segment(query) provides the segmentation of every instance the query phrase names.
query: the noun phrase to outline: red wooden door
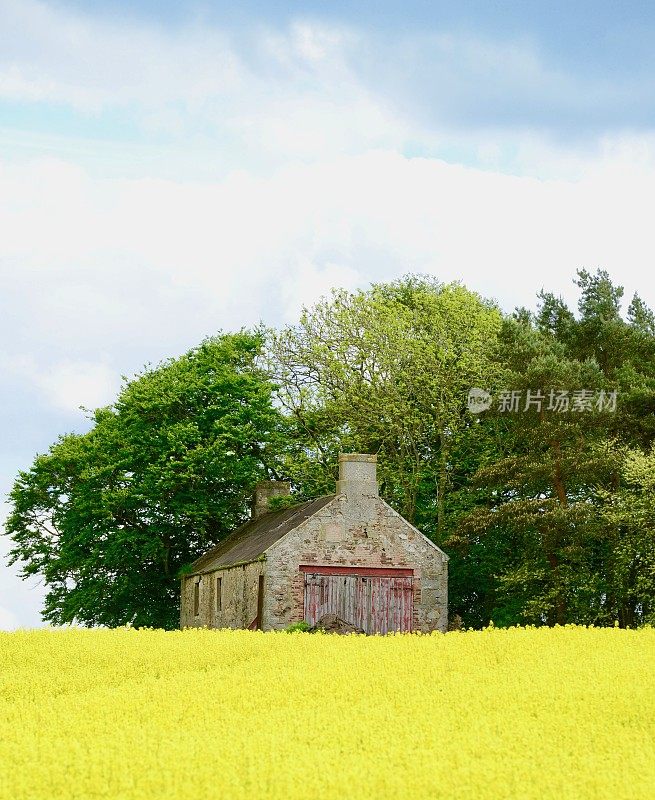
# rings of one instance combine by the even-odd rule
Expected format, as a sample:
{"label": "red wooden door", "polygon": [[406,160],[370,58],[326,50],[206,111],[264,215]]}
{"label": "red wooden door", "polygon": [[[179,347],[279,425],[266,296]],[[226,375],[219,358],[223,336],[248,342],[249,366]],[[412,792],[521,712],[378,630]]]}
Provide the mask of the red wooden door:
{"label": "red wooden door", "polygon": [[333,614],[370,634],[379,633],[411,631],[413,602],[411,570],[365,570],[361,568],[318,568],[313,573],[310,567],[304,567],[305,577],[304,603],[305,609],[305,621],[314,626],[325,614]]}

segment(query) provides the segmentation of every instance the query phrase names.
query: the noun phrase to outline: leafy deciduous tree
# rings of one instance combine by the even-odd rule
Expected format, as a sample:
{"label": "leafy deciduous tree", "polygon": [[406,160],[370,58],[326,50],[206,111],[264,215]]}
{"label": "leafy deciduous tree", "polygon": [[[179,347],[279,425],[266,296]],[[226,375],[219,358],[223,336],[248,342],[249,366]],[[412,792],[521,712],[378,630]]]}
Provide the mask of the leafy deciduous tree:
{"label": "leafy deciduous tree", "polygon": [[272,464],[270,448],[278,433],[279,415],[271,403],[272,385],[255,363],[262,346],[262,336],[244,333],[210,339],[185,355],[148,370],[124,386],[114,405],[95,412],[89,433],[63,435],[45,455],[38,456],[30,469],[20,473],[11,493],[12,510],[5,527],[12,539],[11,562],[21,561],[23,575],[41,575],[47,587],[44,618],[55,623],[76,621],[88,624],[176,627],[179,617],[179,570],[246,518],[249,495],[254,484]]}

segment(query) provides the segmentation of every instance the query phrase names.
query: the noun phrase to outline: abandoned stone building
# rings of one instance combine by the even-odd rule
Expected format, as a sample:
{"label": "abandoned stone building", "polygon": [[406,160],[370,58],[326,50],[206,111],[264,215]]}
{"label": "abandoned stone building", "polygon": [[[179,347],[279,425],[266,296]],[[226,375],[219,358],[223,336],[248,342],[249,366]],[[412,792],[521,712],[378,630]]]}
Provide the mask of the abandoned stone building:
{"label": "abandoned stone building", "polygon": [[311,626],[330,613],[368,633],[447,630],[447,555],[378,496],[375,455],[344,454],[339,457],[339,477],[335,494],[278,510],[268,511],[268,498],[289,493],[288,483],[268,481],[258,485],[250,520],[193,563],[191,572],[183,577],[181,589],[181,626],[205,626],[215,628],[281,629],[305,619]]}

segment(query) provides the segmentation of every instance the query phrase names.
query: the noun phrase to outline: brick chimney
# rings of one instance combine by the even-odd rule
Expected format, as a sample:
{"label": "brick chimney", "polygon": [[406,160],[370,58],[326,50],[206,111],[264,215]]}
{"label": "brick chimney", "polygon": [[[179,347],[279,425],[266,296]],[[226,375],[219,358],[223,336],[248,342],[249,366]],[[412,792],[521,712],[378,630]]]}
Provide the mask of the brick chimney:
{"label": "brick chimney", "polygon": [[339,454],[339,478],[336,489],[337,494],[373,496],[378,496],[378,486],[376,476],[376,468],[377,456],[369,454]]}
{"label": "brick chimney", "polygon": [[259,482],[256,486],[251,505],[251,518],[255,519],[269,511],[269,500],[274,497],[285,496],[290,495],[290,483],[286,481],[265,480]]}

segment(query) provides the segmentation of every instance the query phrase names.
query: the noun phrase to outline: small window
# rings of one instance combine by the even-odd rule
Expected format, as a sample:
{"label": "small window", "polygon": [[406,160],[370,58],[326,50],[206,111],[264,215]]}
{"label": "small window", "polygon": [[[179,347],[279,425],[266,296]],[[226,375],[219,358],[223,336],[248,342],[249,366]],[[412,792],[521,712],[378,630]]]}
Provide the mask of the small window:
{"label": "small window", "polygon": [[217,576],[216,581],[216,611],[222,611],[222,578]]}
{"label": "small window", "polygon": [[200,594],[200,584],[199,580],[194,583],[194,616],[199,616]]}

